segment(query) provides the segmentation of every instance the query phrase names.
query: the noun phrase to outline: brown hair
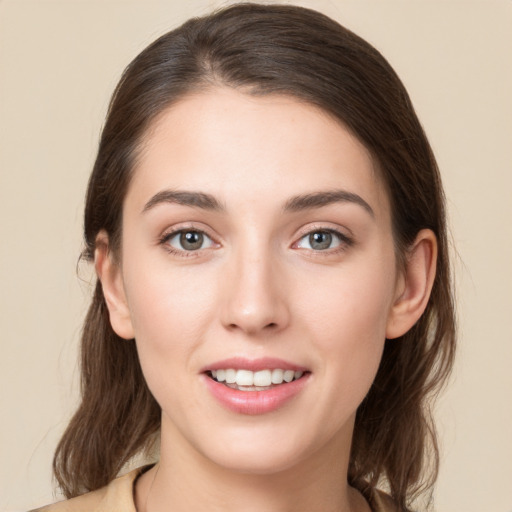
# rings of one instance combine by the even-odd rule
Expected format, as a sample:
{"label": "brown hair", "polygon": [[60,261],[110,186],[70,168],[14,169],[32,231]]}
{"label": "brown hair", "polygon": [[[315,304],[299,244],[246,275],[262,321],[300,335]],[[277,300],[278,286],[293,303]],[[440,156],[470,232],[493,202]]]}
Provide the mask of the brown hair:
{"label": "brown hair", "polygon": [[[357,411],[348,481],[365,493],[385,481],[400,510],[407,510],[415,496],[432,485],[437,473],[438,451],[430,410],[432,394],[438,391],[452,367],[455,342],[455,327],[448,253],[443,192],[436,161],[404,87],[386,60],[368,43],[319,12],[294,6],[238,4],[202,18],[194,18],[150,44],[126,69],[114,93],[100,141],[98,153],[88,187],[85,210],[85,257],[92,261],[99,230],[108,232],[114,253],[120,247],[122,207],[142,139],[154,117],[188,93],[217,85],[240,88],[252,95],[287,94],[317,106],[343,122],[373,154],[388,190],[391,204],[394,236],[399,260],[404,257],[419,230],[429,227],[437,237],[439,249],[435,282],[425,313],[413,328],[398,340],[386,341],[382,362],[371,390]],[[131,458],[146,448],[160,428],[160,411],[143,378],[134,343],[120,339],[112,330],[99,281],[83,329],[81,354],[82,374],[82,401],[58,445],[54,461],[54,474],[67,498],[108,484]]]}

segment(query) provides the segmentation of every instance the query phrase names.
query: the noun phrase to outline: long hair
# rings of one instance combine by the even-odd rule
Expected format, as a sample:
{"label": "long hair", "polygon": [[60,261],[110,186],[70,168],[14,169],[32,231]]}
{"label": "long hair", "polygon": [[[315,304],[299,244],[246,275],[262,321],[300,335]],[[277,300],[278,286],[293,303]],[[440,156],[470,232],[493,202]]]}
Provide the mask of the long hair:
{"label": "long hair", "polygon": [[[85,258],[93,260],[96,237],[101,229],[108,233],[114,255],[118,253],[122,234],[122,206],[145,132],[158,115],[187,94],[220,86],[234,87],[253,95],[286,94],[317,106],[343,123],[369,150],[385,183],[391,204],[393,233],[398,261],[403,261],[418,232],[425,227],[434,231],[438,242],[437,274],[425,313],[412,329],[399,339],[387,340],[375,382],[357,412],[349,470],[349,482],[366,493],[384,482],[401,511],[408,509],[413,498],[432,486],[437,474],[438,451],[430,404],[451,370],[455,345],[455,325],[443,193],[436,161],[404,86],[382,55],[364,40],[320,13],[299,6],[238,4],[201,18],[195,18],[156,40],[128,65],[112,97],[87,192],[85,210]],[[144,382],[134,342],[120,339],[111,328],[101,286],[98,282],[85,323],[81,342],[82,400],[59,444],[54,459],[54,475],[67,498],[107,485],[128,461],[148,447],[160,427],[160,409]]]}

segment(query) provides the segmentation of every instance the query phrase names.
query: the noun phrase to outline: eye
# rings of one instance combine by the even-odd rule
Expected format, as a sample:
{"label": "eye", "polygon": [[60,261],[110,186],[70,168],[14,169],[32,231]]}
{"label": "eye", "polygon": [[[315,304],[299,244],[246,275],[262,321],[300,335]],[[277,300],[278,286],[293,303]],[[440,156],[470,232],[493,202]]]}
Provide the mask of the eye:
{"label": "eye", "polygon": [[191,252],[209,248],[214,246],[213,240],[204,232],[197,230],[189,229],[185,230],[176,231],[167,235],[163,238],[162,243],[166,244],[177,251],[184,251]]}
{"label": "eye", "polygon": [[337,248],[343,245],[350,245],[351,241],[348,237],[334,230],[315,230],[302,237],[297,243],[295,247],[302,249],[307,249],[317,251],[324,251]]}

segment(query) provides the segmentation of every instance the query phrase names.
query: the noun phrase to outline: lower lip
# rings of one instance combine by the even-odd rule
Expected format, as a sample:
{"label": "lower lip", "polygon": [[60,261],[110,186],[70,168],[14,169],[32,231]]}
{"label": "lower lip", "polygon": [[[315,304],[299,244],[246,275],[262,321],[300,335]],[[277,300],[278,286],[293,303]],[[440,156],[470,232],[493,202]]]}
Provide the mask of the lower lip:
{"label": "lower lip", "polygon": [[280,408],[299,394],[303,389],[309,379],[309,373],[304,375],[300,378],[291,382],[278,385],[270,389],[259,391],[241,391],[227,386],[214,380],[204,373],[203,375],[206,385],[211,393],[222,406],[236,413],[250,415],[256,415],[268,413],[276,410]]}

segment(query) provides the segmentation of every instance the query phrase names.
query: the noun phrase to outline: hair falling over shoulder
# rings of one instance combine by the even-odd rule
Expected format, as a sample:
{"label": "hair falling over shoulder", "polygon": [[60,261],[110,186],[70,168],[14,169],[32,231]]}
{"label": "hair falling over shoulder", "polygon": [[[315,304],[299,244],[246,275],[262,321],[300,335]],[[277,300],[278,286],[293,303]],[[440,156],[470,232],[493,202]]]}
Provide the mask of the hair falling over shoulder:
{"label": "hair falling over shoulder", "polygon": [[54,462],[54,473],[66,497],[72,497],[103,486],[116,477],[124,464],[140,451],[142,447],[151,448],[150,444],[160,425],[160,408],[150,393],[144,380],[133,341],[121,339],[112,330],[100,283],[98,281],[90,308],[85,320],[81,350],[81,387],[82,401],[57,447]]}
{"label": "hair falling over shoulder", "polygon": [[[371,45],[326,16],[309,9],[287,5],[237,4],[201,18],[194,18],[153,42],[127,67],[113,95],[87,191],[85,210],[85,259],[93,261],[97,234],[103,229],[109,236],[113,256],[120,261],[122,207],[143,137],[152,121],[163,111],[188,93],[222,84],[241,89],[255,95],[287,94],[315,105],[341,121],[370,151],[387,189],[391,205],[393,229],[398,260],[402,262],[417,233],[426,227],[435,233],[438,243],[437,273],[427,309],[417,324],[401,338],[387,341],[376,380],[357,412],[348,481],[363,492],[385,485],[401,511],[408,511],[416,497],[427,492],[436,480],[439,455],[431,411],[433,400],[450,374],[455,350],[455,322],[443,190],[435,159],[404,86],[386,60]],[[98,281],[84,325],[81,343],[81,402],[57,448],[54,460],[54,475],[67,498],[107,485],[134,456],[149,448],[160,426],[160,409],[145,383],[133,340],[123,340],[112,331],[102,289]]]}

